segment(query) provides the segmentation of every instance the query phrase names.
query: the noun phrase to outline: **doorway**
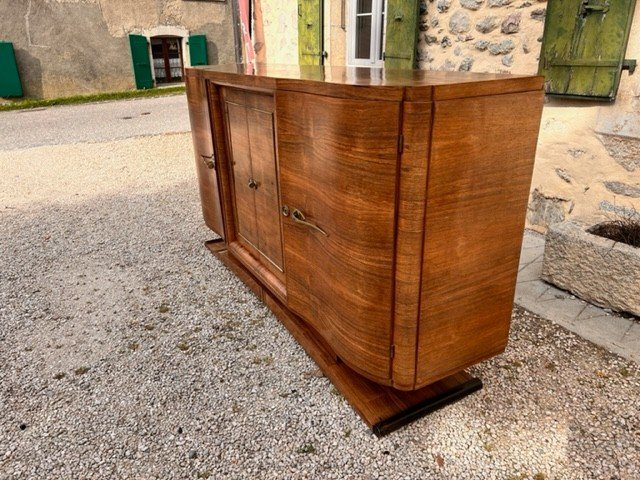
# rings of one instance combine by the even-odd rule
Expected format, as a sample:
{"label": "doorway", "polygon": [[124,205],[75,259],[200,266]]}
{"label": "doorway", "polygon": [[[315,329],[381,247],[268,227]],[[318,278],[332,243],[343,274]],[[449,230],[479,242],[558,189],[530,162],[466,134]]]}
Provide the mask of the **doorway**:
{"label": "doorway", "polygon": [[157,36],[151,38],[151,50],[156,83],[159,84],[178,82],[183,82],[183,55],[181,38],[176,36]]}

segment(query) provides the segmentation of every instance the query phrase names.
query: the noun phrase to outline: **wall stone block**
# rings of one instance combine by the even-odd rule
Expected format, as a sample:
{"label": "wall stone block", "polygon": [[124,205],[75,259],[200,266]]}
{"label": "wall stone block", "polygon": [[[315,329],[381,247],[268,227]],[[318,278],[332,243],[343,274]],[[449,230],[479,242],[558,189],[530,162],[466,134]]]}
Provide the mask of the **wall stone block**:
{"label": "wall stone block", "polygon": [[502,57],[502,64],[507,67],[511,67],[512,66],[514,62],[514,58],[512,54],[510,54]]}
{"label": "wall stone block", "polygon": [[614,158],[624,169],[630,172],[633,172],[640,169],[640,139],[625,137],[624,136],[599,134],[598,136],[605,147],[610,156]]}
{"label": "wall stone block", "polygon": [[438,12],[442,13],[448,11],[450,7],[451,3],[451,0],[438,0],[437,4],[437,8]]}
{"label": "wall stone block", "polygon": [[565,169],[559,167],[554,170],[560,179],[567,183],[572,183],[573,178],[572,177]]}
{"label": "wall stone block", "polygon": [[471,21],[469,16],[465,11],[459,10],[454,12],[450,18],[449,25],[449,32],[457,34],[468,32],[471,28]]}
{"label": "wall stone block", "polygon": [[510,5],[513,1],[514,0],[488,0],[488,3],[489,7],[493,8],[507,6],[505,5]]}
{"label": "wall stone block", "polygon": [[424,39],[427,45],[431,45],[438,42],[438,38],[436,36],[432,35],[425,35]]}
{"label": "wall stone block", "polygon": [[611,192],[615,194],[633,198],[640,198],[640,184],[630,185],[622,182],[614,181],[604,181],[604,186]]}
{"label": "wall stone block", "polygon": [[474,61],[475,60],[471,57],[465,57],[462,61],[458,69],[460,71],[470,71],[473,65]]}
{"label": "wall stone block", "polygon": [[477,22],[475,27],[478,32],[483,33],[490,33],[498,27],[500,23],[498,17],[494,16],[487,16]]}
{"label": "wall stone block", "polygon": [[567,199],[554,196],[550,196],[546,195],[536,188],[531,195],[527,213],[527,219],[530,224],[546,228],[557,223],[564,221],[566,216],[573,208],[573,202]]}
{"label": "wall stone block", "polygon": [[461,7],[471,10],[479,10],[483,4],[485,0],[460,0]]}
{"label": "wall stone block", "polygon": [[489,41],[485,40],[477,40],[479,41],[475,42],[474,46],[477,50],[484,51],[489,47],[490,43]]}
{"label": "wall stone block", "polygon": [[520,24],[522,16],[520,12],[515,12],[508,15],[503,21],[501,25],[501,32],[505,34],[512,34],[518,32],[520,28]]}
{"label": "wall stone block", "polygon": [[532,19],[539,21],[544,22],[546,15],[546,8],[541,8],[531,11],[530,15]]}
{"label": "wall stone block", "polygon": [[489,52],[494,55],[502,55],[510,53],[515,47],[515,45],[513,41],[509,39],[500,42],[490,43],[488,47]]}

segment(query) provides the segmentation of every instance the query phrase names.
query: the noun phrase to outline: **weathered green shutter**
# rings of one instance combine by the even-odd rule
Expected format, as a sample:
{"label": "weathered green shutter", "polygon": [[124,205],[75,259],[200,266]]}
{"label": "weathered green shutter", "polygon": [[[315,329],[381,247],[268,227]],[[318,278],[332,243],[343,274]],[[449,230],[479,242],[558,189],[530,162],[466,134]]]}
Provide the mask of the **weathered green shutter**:
{"label": "weathered green shutter", "polygon": [[208,61],[206,40],[206,36],[203,34],[197,34],[189,36],[188,41],[190,56],[190,62],[191,66],[208,65]]}
{"label": "weathered green shutter", "polygon": [[410,69],[415,68],[417,33],[418,29],[417,27],[419,7],[419,0],[388,0],[386,14],[387,19],[384,58],[385,68],[396,69]]}
{"label": "weathered green shutter", "polygon": [[18,97],[23,96],[23,91],[18,71],[13,47],[12,43],[0,41],[0,73],[0,97]]}
{"label": "weathered green shutter", "polygon": [[130,34],[129,37],[134,74],[136,86],[137,89],[145,89],[152,88],[154,85],[151,70],[147,38],[140,35]]}
{"label": "weathered green shutter", "polygon": [[614,100],[617,93],[622,69],[635,67],[634,61],[624,59],[636,0],[548,0],[546,21],[539,67],[539,73],[545,76],[547,93],[556,95],[581,97],[602,100]]}
{"label": "weathered green shutter", "polygon": [[324,57],[323,52],[323,34],[322,21],[323,17],[322,12],[323,2],[320,0],[299,0],[298,7],[298,35],[299,65],[322,65]]}

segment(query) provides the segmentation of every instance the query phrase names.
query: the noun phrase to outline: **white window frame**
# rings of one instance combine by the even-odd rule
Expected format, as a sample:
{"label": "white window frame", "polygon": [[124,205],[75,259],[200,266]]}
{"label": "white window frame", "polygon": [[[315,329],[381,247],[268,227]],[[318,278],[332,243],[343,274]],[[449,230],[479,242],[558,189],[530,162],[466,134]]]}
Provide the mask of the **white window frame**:
{"label": "white window frame", "polygon": [[[356,30],[357,4],[357,0],[349,0],[347,31],[347,61],[348,65],[358,66],[381,67],[383,63],[381,47],[384,50],[385,32],[386,15],[389,15],[386,11],[386,0],[372,0],[372,17],[371,40],[370,54],[373,55],[368,59],[355,59],[356,43]],[[382,15],[383,7],[385,7],[385,22],[382,21]]]}

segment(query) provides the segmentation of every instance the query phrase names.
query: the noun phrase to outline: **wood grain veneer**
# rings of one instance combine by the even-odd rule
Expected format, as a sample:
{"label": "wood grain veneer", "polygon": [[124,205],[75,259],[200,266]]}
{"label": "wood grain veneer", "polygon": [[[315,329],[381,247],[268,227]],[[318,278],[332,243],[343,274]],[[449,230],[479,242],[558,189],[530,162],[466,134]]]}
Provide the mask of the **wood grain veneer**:
{"label": "wood grain veneer", "polygon": [[208,97],[205,81],[199,77],[189,76],[185,78],[187,87],[187,97],[198,180],[201,203],[204,219],[207,226],[220,236],[224,237],[224,224],[218,184],[217,171],[213,166],[215,161],[214,148],[212,139]]}
{"label": "wood grain veneer", "polygon": [[277,97],[278,139],[282,201],[290,210],[299,209],[309,219],[327,232],[327,236],[294,221],[292,214],[284,219],[284,237],[288,306],[308,321],[327,340],[338,355],[351,367],[382,383],[390,383],[390,357],[393,287],[393,256],[400,103],[376,101],[339,99],[296,92],[281,91]]}
{"label": "wood grain veneer", "polygon": [[432,141],[428,178],[420,319],[416,371],[416,386],[427,384],[503,351],[507,342],[532,169],[543,99],[542,91],[478,97],[435,102]]}
{"label": "wood grain veneer", "polygon": [[226,65],[187,69],[187,86],[196,152],[215,150],[216,162],[212,172],[203,161],[196,163],[206,225],[225,237],[215,251],[258,293],[309,352],[370,425],[402,417],[437,397],[435,385],[471,385],[463,369],[503,351],[507,342],[516,277],[543,98],[541,77],[353,68]]}

